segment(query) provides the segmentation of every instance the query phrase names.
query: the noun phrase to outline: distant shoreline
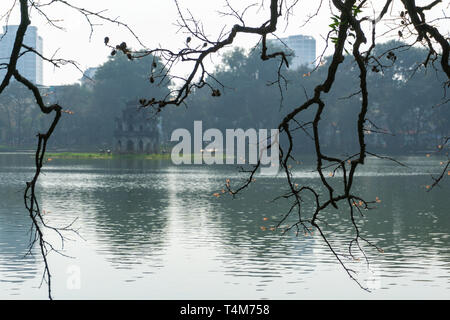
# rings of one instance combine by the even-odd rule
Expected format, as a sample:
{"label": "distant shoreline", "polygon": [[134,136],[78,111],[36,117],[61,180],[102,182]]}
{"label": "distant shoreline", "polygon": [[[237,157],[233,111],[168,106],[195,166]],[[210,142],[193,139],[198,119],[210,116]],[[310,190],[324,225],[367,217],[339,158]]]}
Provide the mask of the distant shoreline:
{"label": "distant shoreline", "polygon": [[[113,153],[87,152],[54,151],[47,151],[45,155],[47,159],[110,159],[133,159],[156,160],[171,160],[171,153],[140,154],[126,153]],[[390,154],[378,153],[382,156],[394,157],[413,156],[426,156],[431,155],[440,158],[445,156],[445,152],[437,152],[433,150],[422,150],[418,151],[393,153]],[[24,149],[8,148],[0,145],[0,154],[8,154],[13,153],[34,155],[37,150],[29,149]],[[296,156],[303,156],[314,157],[314,154],[304,154]],[[200,157],[200,155],[191,154],[192,158]],[[373,158],[369,154],[367,158]],[[225,153],[222,157],[226,158]]]}
{"label": "distant shoreline", "polygon": [[134,159],[157,160],[170,160],[170,153],[160,154],[117,154],[113,153],[107,154],[109,153],[81,152],[76,153],[74,152],[49,152],[45,154],[47,159],[122,159],[120,158],[127,159]]}

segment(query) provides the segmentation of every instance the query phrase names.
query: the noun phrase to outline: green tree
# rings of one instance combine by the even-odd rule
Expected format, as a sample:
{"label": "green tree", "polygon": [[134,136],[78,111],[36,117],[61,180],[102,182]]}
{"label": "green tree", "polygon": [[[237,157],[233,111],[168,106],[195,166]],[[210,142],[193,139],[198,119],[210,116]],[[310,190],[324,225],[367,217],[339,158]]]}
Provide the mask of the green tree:
{"label": "green tree", "polygon": [[34,103],[33,97],[30,91],[15,81],[8,87],[0,97],[0,115],[3,123],[5,140],[0,143],[12,147],[19,147],[30,146],[33,134],[38,131],[37,124],[39,120],[39,113]]}
{"label": "green tree", "polygon": [[[93,149],[92,141],[96,134],[96,127],[92,125],[93,105],[93,93],[88,86],[84,86],[79,84],[68,85],[55,87],[49,89],[48,98],[47,100],[55,102],[66,106],[66,115],[61,120],[62,125],[55,129],[56,134],[51,146],[56,146],[60,148],[73,149]],[[101,122],[101,119],[96,119],[96,121]]]}
{"label": "green tree", "polygon": [[165,97],[169,92],[168,86],[171,84],[166,82],[158,86],[152,86],[150,80],[149,75],[152,71],[165,73],[165,70],[159,59],[149,55],[139,59],[129,60],[127,56],[119,52],[113,56],[109,57],[108,61],[99,67],[96,73],[92,93],[92,109],[89,117],[87,119],[89,128],[95,128],[95,134],[92,141],[96,143],[100,146],[111,146],[113,133],[115,126],[115,118],[119,116],[126,103],[131,101],[135,101],[138,108],[140,98],[147,96],[149,92],[156,97]]}

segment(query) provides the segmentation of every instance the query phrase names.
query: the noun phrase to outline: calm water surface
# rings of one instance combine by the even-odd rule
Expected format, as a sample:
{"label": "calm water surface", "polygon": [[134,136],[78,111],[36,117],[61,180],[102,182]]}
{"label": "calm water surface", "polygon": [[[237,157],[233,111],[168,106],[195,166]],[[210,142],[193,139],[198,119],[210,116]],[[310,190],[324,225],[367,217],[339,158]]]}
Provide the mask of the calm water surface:
{"label": "calm water surface", "polygon": [[[286,201],[272,202],[272,198],[286,190],[281,177],[258,177],[254,185],[235,200],[227,196],[216,198],[212,194],[221,190],[227,178],[234,182],[242,178],[236,168],[225,166],[174,166],[168,161],[130,160],[53,160],[47,164],[39,184],[41,205],[50,224],[63,227],[77,218],[74,226],[81,236],[70,235],[63,252],[72,258],[52,254],[49,259],[53,276],[53,296],[57,299],[367,299],[417,298],[422,299],[450,299],[450,184],[448,179],[432,192],[426,192],[425,186],[431,182],[430,174],[439,173],[439,159],[422,157],[399,157],[410,166],[406,168],[378,159],[370,159],[357,178],[359,192],[368,199],[381,198],[377,209],[365,212],[365,218],[359,220],[364,235],[385,250],[384,255],[367,246],[370,263],[369,269],[364,261],[345,261],[358,272],[360,282],[371,289],[370,293],[362,290],[350,279],[324,245],[320,237],[289,234],[282,236],[280,231],[269,231],[290,207]],[[47,299],[46,285],[40,286],[43,266],[37,250],[33,256],[25,256],[29,240],[30,221],[23,207],[23,188],[33,173],[33,160],[30,154],[0,154],[0,299]],[[334,243],[344,254],[352,233],[347,211],[334,212],[330,210],[323,214],[329,225],[326,229]],[[295,167],[295,182],[318,186],[319,180],[313,172],[313,163],[304,162]],[[49,232],[47,236],[58,246],[58,238]],[[72,281],[77,274],[80,281]]]}

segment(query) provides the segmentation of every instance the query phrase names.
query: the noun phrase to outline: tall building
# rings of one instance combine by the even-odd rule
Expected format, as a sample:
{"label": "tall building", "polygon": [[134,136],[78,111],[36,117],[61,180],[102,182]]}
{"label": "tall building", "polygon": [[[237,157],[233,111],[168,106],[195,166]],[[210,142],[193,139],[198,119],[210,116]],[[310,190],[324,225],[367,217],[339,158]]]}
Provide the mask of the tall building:
{"label": "tall building", "polygon": [[94,82],[95,75],[98,69],[97,67],[90,67],[84,71],[82,78],[79,80],[81,84],[87,86],[92,87],[92,86]]}
{"label": "tall building", "polygon": [[295,35],[285,38],[280,38],[280,40],[271,40],[273,45],[274,44],[281,46],[287,45],[294,55],[290,67],[294,69],[302,65],[312,68],[315,66],[316,54],[316,40],[312,36],[300,35]]}
{"label": "tall building", "polygon": [[[43,84],[43,59],[34,53],[30,52],[20,57],[17,64],[17,70],[25,77],[35,84],[39,85]],[[8,63],[13,47],[18,27],[17,25],[3,26],[3,33],[0,37],[0,63]],[[29,26],[25,35],[23,43],[28,46],[31,47],[41,54],[43,53],[43,39],[37,34],[37,27],[33,26]],[[6,73],[6,69],[0,69],[0,78],[2,79]],[[26,50],[23,48],[22,52]]]}

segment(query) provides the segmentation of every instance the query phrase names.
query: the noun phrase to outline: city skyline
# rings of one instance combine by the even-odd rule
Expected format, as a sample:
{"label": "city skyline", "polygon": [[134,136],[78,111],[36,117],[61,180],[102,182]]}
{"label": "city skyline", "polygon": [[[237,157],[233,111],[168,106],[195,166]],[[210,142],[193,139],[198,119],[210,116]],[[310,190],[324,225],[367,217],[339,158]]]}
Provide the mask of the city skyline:
{"label": "city skyline", "polygon": [[287,46],[287,51],[293,54],[291,63],[290,68],[295,69],[303,65],[311,69],[315,66],[316,54],[316,41],[313,36],[301,34],[289,36],[288,37],[271,40],[274,44],[280,45],[280,43],[283,47]]}
{"label": "city skyline", "polygon": [[[292,61],[290,67],[295,69],[303,65],[313,68],[316,58],[316,41],[313,36],[301,34],[297,34],[282,38],[268,40],[275,44],[281,44],[289,53],[293,53]],[[17,65],[20,73],[34,83],[38,85],[44,85],[44,76],[43,59],[35,53],[30,52],[19,59]],[[8,25],[3,27],[3,32],[0,36],[0,63],[7,63],[14,43],[15,35],[19,25]],[[43,53],[43,44],[44,40],[38,33],[38,27],[34,26],[29,26],[24,40],[24,44],[35,49],[38,53]],[[85,83],[87,79],[91,79],[95,76],[95,72],[101,64],[97,64],[86,68],[78,81]],[[45,86],[58,86],[60,83],[46,83]],[[0,70],[0,76],[4,76],[6,69]]]}
{"label": "city skyline", "polygon": [[[81,0],[76,3],[93,11],[101,11],[107,9],[104,16],[126,23],[143,44],[139,44],[134,36],[125,28],[113,23],[109,23],[93,18],[94,26],[92,30],[85,19],[67,6],[52,6],[47,8],[49,16],[54,19],[58,27],[56,28],[35,11],[29,12],[34,25],[38,26],[41,35],[45,35],[44,56],[75,61],[83,72],[92,67],[96,67],[106,62],[111,51],[104,46],[103,39],[107,35],[113,44],[118,44],[125,41],[129,47],[137,50],[145,48],[151,49],[162,47],[177,51],[181,49],[185,43],[186,34],[179,31],[176,23],[179,18],[177,7],[173,1],[161,2],[145,0],[134,0],[132,6],[124,6],[119,2],[100,0],[94,2],[85,0]],[[196,19],[201,19],[203,26],[211,40],[215,40],[220,36],[222,31],[228,31],[237,21],[231,16],[223,15],[219,12],[228,10],[222,0],[213,0],[209,2],[202,2],[191,0],[184,0],[180,5],[180,11],[187,15],[188,8]],[[292,12],[291,23],[283,22],[273,36],[280,37],[286,37],[297,34],[307,34],[319,39],[326,34],[329,22],[328,13],[312,20],[310,25],[302,25],[317,8],[316,3],[305,4],[307,10]],[[70,64],[56,68],[49,63],[44,63],[45,85],[68,84],[77,82],[83,75],[81,71]],[[248,50],[254,47],[260,40],[257,36],[241,34],[236,39],[234,45]],[[261,22],[260,17],[269,16],[268,8],[256,8],[246,15],[248,25],[258,26]],[[184,76],[190,69],[190,63],[178,63],[172,70],[179,76]],[[8,24],[20,24],[20,13],[17,6],[13,8]],[[206,67],[210,68],[221,61],[221,54],[216,54],[207,63]],[[243,10],[247,5],[245,1],[230,1],[231,5],[238,10]],[[8,0],[0,2],[0,9],[9,10],[13,5],[13,1]],[[317,41],[317,50],[321,51],[324,47],[323,41]],[[0,20],[3,25],[7,23],[6,20]],[[230,45],[225,51],[233,49]],[[322,9],[328,12],[328,6]]]}

